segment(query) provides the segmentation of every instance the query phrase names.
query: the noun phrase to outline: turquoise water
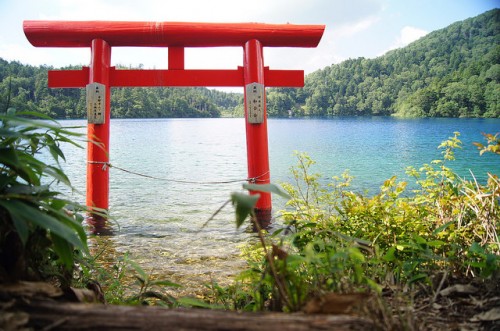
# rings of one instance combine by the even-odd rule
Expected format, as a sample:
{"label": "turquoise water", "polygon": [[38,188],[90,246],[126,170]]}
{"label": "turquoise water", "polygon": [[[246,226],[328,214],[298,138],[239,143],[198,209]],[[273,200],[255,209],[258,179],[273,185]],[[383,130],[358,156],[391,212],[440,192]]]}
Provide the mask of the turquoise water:
{"label": "turquoise water", "polygon": [[[113,227],[117,233],[108,240],[118,255],[127,252],[147,269],[151,269],[187,284],[194,284],[212,277],[221,282],[241,266],[238,247],[252,235],[243,229],[236,231],[233,220],[233,210],[229,206],[203,229],[202,225],[229,197],[230,192],[241,190],[241,183],[206,185],[202,182],[241,180],[246,178],[246,152],[244,119],[142,119],[138,120],[111,120],[110,162],[114,166],[161,179],[144,178],[115,168],[110,169],[110,211],[115,220]],[[367,118],[310,119],[269,119],[268,124],[270,160],[272,182],[290,181],[289,168],[297,162],[294,151],[306,152],[317,162],[313,170],[321,174],[324,181],[349,169],[354,178],[353,189],[375,192],[384,180],[394,175],[405,180],[404,168],[409,165],[418,167],[442,156],[436,147],[456,131],[460,132],[464,148],[456,152],[457,161],[449,165],[462,176],[471,178],[470,170],[480,180],[485,180],[487,171],[500,174],[500,158],[494,155],[479,155],[472,141],[485,142],[480,132],[493,133],[500,132],[500,119],[400,119],[379,117]],[[73,194],[74,198],[84,203],[86,150],[64,145],[67,161],[65,168],[73,184],[81,192]],[[64,126],[86,125],[86,121],[61,121]],[[275,211],[283,206],[283,200],[274,199]],[[196,182],[200,184],[177,183],[169,180],[182,180]]]}
{"label": "turquoise water", "polygon": [[478,179],[484,180],[487,176],[486,172],[500,173],[500,162],[496,156],[486,154],[480,157],[477,148],[471,142],[485,142],[480,132],[491,133],[500,132],[500,120],[496,119],[397,119],[389,117],[350,117],[324,120],[320,119],[302,120],[278,120],[270,121],[269,130],[273,173],[286,178],[282,171],[295,162],[289,150],[306,151],[317,163],[316,170],[328,179],[335,175],[341,174],[347,168],[355,178],[353,185],[355,189],[375,192],[384,180],[396,175],[402,179],[407,179],[404,169],[408,166],[418,167],[435,159],[442,158],[441,151],[437,147],[443,141],[453,136],[453,132],[458,131],[464,147],[456,151],[457,160],[449,164],[458,174],[464,177],[471,178],[470,170]]}

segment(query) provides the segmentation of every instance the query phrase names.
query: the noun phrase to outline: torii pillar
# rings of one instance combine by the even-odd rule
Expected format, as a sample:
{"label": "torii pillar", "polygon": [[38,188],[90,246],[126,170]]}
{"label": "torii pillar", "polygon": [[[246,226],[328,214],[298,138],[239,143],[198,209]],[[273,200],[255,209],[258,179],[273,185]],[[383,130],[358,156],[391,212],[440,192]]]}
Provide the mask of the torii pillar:
{"label": "torii pillar", "polygon": [[[49,71],[48,83],[50,88],[87,88],[88,140],[87,190],[86,203],[90,211],[88,222],[96,234],[106,231],[106,215],[109,205],[109,179],[110,87],[167,87],[180,86],[244,87],[248,174],[249,183],[270,184],[265,87],[303,87],[305,73],[301,70],[271,70],[264,66],[263,47],[317,47],[326,26],[321,25],[266,24],[258,23],[206,23],[95,21],[23,21],[24,32],[31,44],[37,47],[91,47],[91,65],[80,70],[65,70]],[[185,70],[184,65],[184,47],[217,47],[243,47],[244,54],[243,65],[235,70]],[[117,70],[111,66],[111,48],[121,46],[144,47],[168,47],[168,70]],[[270,223],[272,206],[270,193],[261,193],[254,210],[259,222],[263,225]]]}
{"label": "torii pillar", "polygon": [[[260,184],[270,184],[270,174],[268,144],[267,123],[267,110],[265,88],[263,50],[262,44],[258,40],[254,39],[245,43],[244,48],[244,85],[245,87],[244,94],[247,152],[248,178],[258,178]],[[264,227],[270,223],[272,216],[272,206],[270,193],[260,192],[260,197],[255,207],[254,211],[257,219]],[[261,106],[261,114],[255,111]],[[262,93],[259,93],[258,89],[262,89]],[[254,93],[257,97],[251,97]]]}
{"label": "torii pillar", "polygon": [[109,152],[110,130],[110,102],[111,98],[110,85],[111,49],[110,45],[105,41],[101,39],[93,39],[91,45],[91,61],[89,73],[89,84],[98,83],[104,86],[104,103],[104,114],[99,114],[104,117],[104,123],[97,124],[89,122],[87,128],[87,135],[88,139],[87,148],[87,166],[86,195],[86,204],[90,211],[87,221],[93,232],[100,233],[107,232],[106,220],[106,216],[109,206]]}

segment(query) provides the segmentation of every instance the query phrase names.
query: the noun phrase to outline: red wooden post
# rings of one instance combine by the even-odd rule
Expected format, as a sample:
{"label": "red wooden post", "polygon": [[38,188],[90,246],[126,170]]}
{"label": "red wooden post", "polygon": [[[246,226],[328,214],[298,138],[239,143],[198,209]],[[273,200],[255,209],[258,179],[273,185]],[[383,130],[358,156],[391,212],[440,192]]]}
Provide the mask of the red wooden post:
{"label": "red wooden post", "polygon": [[[255,179],[255,182],[261,184],[270,184],[270,179],[268,149],[267,122],[264,76],[263,49],[262,45],[257,39],[252,39],[245,43],[244,48],[244,88],[247,152],[248,178]],[[257,219],[262,226],[268,225],[271,220],[271,212],[272,206],[270,193],[260,192],[260,197],[256,204],[255,211]]]}
{"label": "red wooden post", "polygon": [[173,46],[168,48],[168,69],[171,70],[183,70],[184,68],[184,47],[175,47]]}
{"label": "red wooden post", "polygon": [[[89,83],[102,83],[105,87],[105,111],[103,124],[88,124],[88,130],[87,173],[87,187],[86,204],[92,210],[96,211],[107,212],[108,208],[109,194],[109,152],[110,120],[110,77],[111,47],[107,42],[101,39],[93,39],[91,46],[91,64],[89,72]],[[87,220],[94,233],[101,233],[106,231],[106,218],[100,215],[91,212]]]}

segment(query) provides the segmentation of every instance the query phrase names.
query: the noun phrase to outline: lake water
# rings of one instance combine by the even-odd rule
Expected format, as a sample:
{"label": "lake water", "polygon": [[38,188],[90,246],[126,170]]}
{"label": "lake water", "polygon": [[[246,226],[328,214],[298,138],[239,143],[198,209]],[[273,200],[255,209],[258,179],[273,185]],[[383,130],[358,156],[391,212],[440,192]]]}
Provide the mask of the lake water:
{"label": "lake water", "polygon": [[[233,219],[233,209],[229,206],[203,229],[202,225],[229,197],[230,192],[241,190],[241,183],[207,185],[201,183],[217,181],[244,180],[247,176],[245,130],[244,119],[189,119],[111,120],[110,163],[114,166],[161,179],[144,178],[115,168],[110,169],[110,213],[116,221],[114,227],[116,234],[105,238],[108,252],[115,257],[128,252],[144,269],[192,288],[212,278],[222,283],[242,265],[238,247],[253,235],[244,229],[236,230]],[[491,133],[500,132],[500,119],[398,119],[386,117],[311,119],[269,119],[268,124],[271,179],[274,183],[291,181],[289,168],[297,163],[294,151],[307,152],[317,163],[314,170],[320,173],[325,181],[349,168],[354,178],[352,189],[375,193],[384,180],[394,175],[405,180],[404,168],[411,165],[416,167],[442,157],[437,146],[456,131],[460,132],[464,148],[456,152],[457,160],[449,165],[460,175],[471,178],[469,170],[480,180],[484,180],[487,171],[500,175],[500,158],[492,154],[480,156],[472,141],[485,142],[480,132]],[[73,184],[81,192],[72,195],[74,199],[84,203],[86,150],[64,146],[67,162],[65,168]],[[60,121],[63,126],[86,125],[86,121]],[[284,201],[274,197],[274,211],[282,208]],[[201,184],[185,184],[170,180],[182,180],[196,182]]]}

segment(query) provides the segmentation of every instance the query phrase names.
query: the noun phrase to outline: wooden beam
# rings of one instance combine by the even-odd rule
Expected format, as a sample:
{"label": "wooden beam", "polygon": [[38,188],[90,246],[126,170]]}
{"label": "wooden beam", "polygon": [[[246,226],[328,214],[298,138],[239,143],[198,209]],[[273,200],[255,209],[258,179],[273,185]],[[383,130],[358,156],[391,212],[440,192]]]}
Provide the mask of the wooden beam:
{"label": "wooden beam", "polygon": [[204,86],[219,87],[226,86],[230,87],[243,86],[242,70],[114,70],[112,73],[112,86],[117,87],[177,87]]}
{"label": "wooden beam", "polygon": [[[224,87],[243,87],[243,68],[224,70],[222,69],[216,70],[121,70],[114,68],[110,68],[110,87],[184,87],[195,86]],[[84,67],[80,70],[50,70],[48,73],[48,84],[50,88],[78,88],[85,87],[88,83],[89,71],[89,67]],[[304,87],[304,72],[301,70],[272,70],[267,67],[264,68],[265,84],[266,87]]]}
{"label": "wooden beam", "polygon": [[48,88],[81,88],[86,86],[89,82],[89,67],[82,67],[82,70],[48,70]]}
{"label": "wooden beam", "polygon": [[118,46],[166,47],[172,46],[181,47],[204,47],[243,46],[248,40],[257,39],[264,47],[316,47],[319,43],[325,29],[324,25],[267,24],[261,23],[215,23],[151,22],[111,21],[43,21],[25,20],[23,24],[24,33],[32,45],[38,47],[90,47],[92,40],[97,39],[105,40],[111,47]]}

